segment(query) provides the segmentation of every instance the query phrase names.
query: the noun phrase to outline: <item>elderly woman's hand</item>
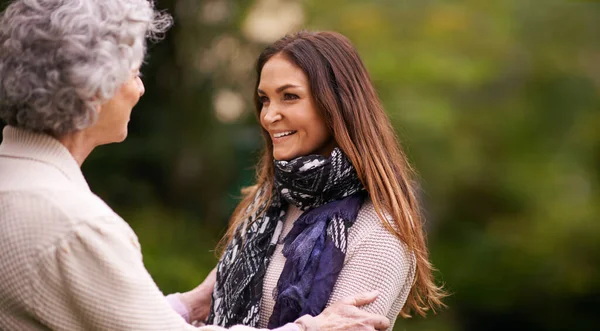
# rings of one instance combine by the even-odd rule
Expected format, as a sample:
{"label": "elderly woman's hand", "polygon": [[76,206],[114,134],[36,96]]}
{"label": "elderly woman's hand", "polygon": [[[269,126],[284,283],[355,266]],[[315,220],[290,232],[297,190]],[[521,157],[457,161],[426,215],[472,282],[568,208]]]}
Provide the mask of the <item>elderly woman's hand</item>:
{"label": "elderly woman's hand", "polygon": [[209,315],[213,289],[216,281],[216,267],[209,274],[202,283],[192,290],[181,294],[181,300],[187,307],[189,311],[189,321],[205,321]]}
{"label": "elderly woman's hand", "polygon": [[374,302],[378,295],[377,291],[364,293],[343,299],[326,308],[322,313],[317,316],[313,317],[306,315],[302,317],[295,322],[303,331],[347,331],[351,330],[356,331],[365,331],[384,330],[390,327],[390,323],[389,319],[381,315],[366,312],[358,308],[359,307]]}

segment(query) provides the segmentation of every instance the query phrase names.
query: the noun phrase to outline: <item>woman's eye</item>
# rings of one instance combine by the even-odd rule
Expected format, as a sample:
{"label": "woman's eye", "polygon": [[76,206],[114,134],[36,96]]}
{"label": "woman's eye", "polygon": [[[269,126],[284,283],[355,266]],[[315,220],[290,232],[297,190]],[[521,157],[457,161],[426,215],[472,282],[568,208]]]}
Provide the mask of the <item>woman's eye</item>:
{"label": "woman's eye", "polygon": [[261,104],[264,104],[268,102],[269,101],[268,97],[264,96],[259,96],[258,99]]}
{"label": "woman's eye", "polygon": [[297,95],[288,93],[285,93],[284,96],[284,100],[295,100],[300,98]]}

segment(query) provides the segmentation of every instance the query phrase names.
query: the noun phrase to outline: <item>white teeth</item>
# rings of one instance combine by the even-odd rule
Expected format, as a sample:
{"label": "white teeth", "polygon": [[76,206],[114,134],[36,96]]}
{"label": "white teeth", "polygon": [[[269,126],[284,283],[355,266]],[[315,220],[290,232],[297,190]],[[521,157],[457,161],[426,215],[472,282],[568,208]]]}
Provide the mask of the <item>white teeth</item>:
{"label": "white teeth", "polygon": [[278,138],[293,134],[294,133],[296,132],[294,131],[288,131],[284,132],[278,133],[273,134],[274,139],[275,138]]}

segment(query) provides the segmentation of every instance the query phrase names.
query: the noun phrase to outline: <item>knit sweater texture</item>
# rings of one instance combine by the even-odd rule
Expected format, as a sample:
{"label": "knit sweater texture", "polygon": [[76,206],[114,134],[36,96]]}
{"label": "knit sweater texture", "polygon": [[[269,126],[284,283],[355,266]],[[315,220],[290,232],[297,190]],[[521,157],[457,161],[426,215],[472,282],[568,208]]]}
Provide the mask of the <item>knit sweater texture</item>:
{"label": "knit sweater texture", "polygon": [[[395,321],[406,301],[412,286],[415,275],[416,261],[413,254],[407,249],[406,245],[388,230],[384,226],[377,214],[371,200],[366,200],[360,210],[354,225],[349,229],[347,250],[344,265],[337,280],[327,306],[347,296],[371,290],[378,290],[380,294],[376,301],[362,308],[366,311],[383,315],[389,318],[392,323],[388,330],[392,330]],[[264,278],[260,314],[259,327],[266,327],[274,308],[277,283],[285,264],[286,258],[282,255],[283,239],[292,228],[295,220],[302,215],[302,211],[295,206],[291,205],[288,210],[282,233],[275,251]]]}

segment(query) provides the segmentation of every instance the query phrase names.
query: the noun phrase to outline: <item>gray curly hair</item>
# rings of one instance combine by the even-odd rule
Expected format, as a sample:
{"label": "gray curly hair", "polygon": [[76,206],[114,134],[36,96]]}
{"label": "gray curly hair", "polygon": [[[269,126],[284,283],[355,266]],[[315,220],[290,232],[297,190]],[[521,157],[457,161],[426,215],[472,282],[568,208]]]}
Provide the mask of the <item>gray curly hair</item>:
{"label": "gray curly hair", "polygon": [[15,0],[0,15],[0,118],[10,125],[36,132],[42,132],[58,137],[91,126],[96,120],[96,107],[112,98],[119,87],[131,77],[133,70],[143,63],[146,49],[146,39],[158,40],[173,22],[171,16],[157,11],[152,1],[144,0]]}

